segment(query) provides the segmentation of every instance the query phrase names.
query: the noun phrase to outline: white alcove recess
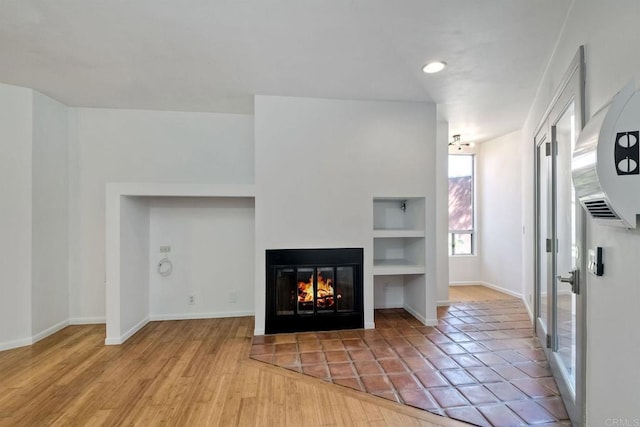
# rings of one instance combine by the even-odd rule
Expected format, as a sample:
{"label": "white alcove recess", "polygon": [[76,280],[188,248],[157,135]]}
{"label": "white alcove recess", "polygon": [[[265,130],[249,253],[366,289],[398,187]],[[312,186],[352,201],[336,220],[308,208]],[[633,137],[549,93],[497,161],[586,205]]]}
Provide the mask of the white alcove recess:
{"label": "white alcove recess", "polygon": [[[255,192],[253,185],[229,185],[150,183],[108,183],[106,187],[106,345],[121,344],[152,320],[239,316],[253,314],[253,273]],[[175,245],[169,256],[175,264],[174,272],[168,277],[155,277],[160,245]],[[241,260],[234,261],[229,259],[234,251]],[[243,267],[233,264],[241,261]],[[195,302],[189,300],[193,295]]]}
{"label": "white alcove recess", "polygon": [[435,323],[432,304],[427,304],[426,255],[425,222],[426,224],[425,197],[417,196],[373,197],[373,243],[374,255],[373,266],[374,302],[375,308],[404,308],[423,323],[431,325]]}

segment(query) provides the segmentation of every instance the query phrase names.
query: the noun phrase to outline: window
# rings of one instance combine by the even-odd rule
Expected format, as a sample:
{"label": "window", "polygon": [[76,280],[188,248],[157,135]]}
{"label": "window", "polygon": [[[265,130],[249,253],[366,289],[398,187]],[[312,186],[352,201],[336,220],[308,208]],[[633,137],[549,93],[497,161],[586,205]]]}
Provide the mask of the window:
{"label": "window", "polygon": [[474,240],[474,162],[474,155],[457,155],[449,155],[448,165],[449,175],[449,198],[448,202],[449,210],[449,255],[469,255],[473,254]]}

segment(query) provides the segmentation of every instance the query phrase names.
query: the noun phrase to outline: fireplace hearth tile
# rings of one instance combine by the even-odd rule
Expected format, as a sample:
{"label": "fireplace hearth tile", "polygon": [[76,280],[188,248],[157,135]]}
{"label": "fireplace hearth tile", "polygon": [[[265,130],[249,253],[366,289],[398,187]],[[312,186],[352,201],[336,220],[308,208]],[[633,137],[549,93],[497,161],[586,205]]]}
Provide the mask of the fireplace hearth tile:
{"label": "fireplace hearth tile", "polygon": [[343,350],[334,350],[332,351],[326,351],[324,352],[327,362],[331,364],[332,363],[337,363],[350,362],[351,360],[347,352]]}
{"label": "fireplace hearth tile", "polygon": [[251,351],[251,358],[390,400],[483,426],[550,422],[554,425],[566,425],[567,415],[542,350],[535,339],[531,329],[521,329],[526,310],[520,301],[502,301],[456,304],[438,309],[439,328],[422,326],[402,309],[375,310],[376,330],[351,330],[290,334],[255,337]]}
{"label": "fireplace hearth tile", "polygon": [[326,360],[324,352],[310,352],[308,353],[300,353],[300,359],[302,365],[311,365],[323,363],[326,363]]}

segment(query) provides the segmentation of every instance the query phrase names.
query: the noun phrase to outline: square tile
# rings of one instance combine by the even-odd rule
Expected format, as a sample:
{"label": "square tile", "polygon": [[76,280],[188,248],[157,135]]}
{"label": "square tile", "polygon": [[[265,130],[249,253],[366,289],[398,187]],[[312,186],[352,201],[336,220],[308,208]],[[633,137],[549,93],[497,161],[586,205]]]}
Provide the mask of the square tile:
{"label": "square tile", "polygon": [[469,341],[471,342],[466,342],[458,343],[458,345],[464,349],[466,351],[471,354],[485,352],[489,351],[485,347],[478,343],[474,341]]}
{"label": "square tile", "polygon": [[388,374],[388,378],[390,379],[396,390],[417,390],[421,388],[420,382],[411,374],[407,373],[401,374]]}
{"label": "square tile", "polygon": [[529,424],[538,424],[550,422],[554,422],[555,418],[548,413],[544,408],[532,400],[525,400],[521,401],[510,402],[506,405],[521,418]]}
{"label": "square tile", "polygon": [[527,379],[516,379],[510,382],[514,385],[519,389],[532,398],[547,397],[553,396],[555,393],[541,383],[539,379],[525,378]]}
{"label": "square tile", "polygon": [[530,378],[527,374],[518,369],[512,365],[498,365],[491,368],[497,372],[500,376],[509,381],[517,379]]}
{"label": "square tile", "polygon": [[483,383],[499,382],[503,381],[503,378],[490,368],[486,367],[473,367],[471,368],[466,368],[467,372],[471,374],[478,382]]}
{"label": "square tile", "polygon": [[507,407],[503,403],[498,405],[491,405],[478,407],[478,409],[487,420],[496,426],[506,426],[513,427],[522,425],[526,425],[526,423]]}
{"label": "square tile", "polygon": [[335,379],[338,378],[342,378],[355,377],[356,373],[351,363],[337,363],[333,364],[328,365],[331,378]]}
{"label": "square tile", "polygon": [[447,369],[452,369],[461,367],[450,357],[448,356],[437,356],[433,357],[428,357],[429,362],[435,367],[440,370]]}
{"label": "square tile", "polygon": [[302,365],[310,365],[322,363],[326,363],[326,359],[323,352],[309,352],[307,353],[300,353],[300,359]]}
{"label": "square tile", "polygon": [[298,342],[311,341],[317,342],[318,338],[317,337],[317,333],[313,332],[309,332],[307,333],[302,333],[296,334],[296,338]]}
{"label": "square tile", "polygon": [[411,344],[406,338],[402,337],[389,337],[391,338],[386,338],[386,340],[390,347],[396,349],[400,347],[411,347]]}
{"label": "square tile", "polygon": [[439,372],[453,385],[472,384],[476,383],[475,379],[471,376],[463,369],[446,369]]}
{"label": "square tile", "polygon": [[336,340],[340,339],[340,337],[339,333],[335,332],[320,332],[316,333],[317,338],[322,341],[327,340]]}
{"label": "square tile", "polygon": [[329,377],[329,372],[326,364],[318,364],[316,365],[303,365],[302,368],[303,373],[320,379],[327,380]]}
{"label": "square tile", "polygon": [[428,391],[434,398],[440,407],[445,408],[460,406],[468,406],[469,403],[455,388],[446,387],[442,388],[429,388]]}
{"label": "square tile", "polygon": [[384,373],[381,367],[376,361],[372,360],[370,361],[354,361],[354,365],[359,375],[365,375],[380,374]]}
{"label": "square tile", "polygon": [[421,335],[415,335],[413,336],[407,336],[406,339],[415,347],[417,346],[431,344],[431,343],[425,336]]}
{"label": "square tile", "polygon": [[446,354],[435,345],[430,343],[429,344],[416,346],[416,348],[422,355],[427,357],[434,356],[442,356]]}
{"label": "square tile", "polygon": [[372,375],[360,377],[367,392],[393,392],[393,388],[389,380],[386,375]]}
{"label": "square tile", "polygon": [[489,383],[485,385],[488,389],[502,401],[510,401],[526,399],[529,397],[513,385],[507,382],[500,382],[498,383]]}
{"label": "square tile", "polygon": [[536,402],[543,407],[552,415],[558,420],[568,420],[569,418],[564,405],[560,397],[553,397],[549,398],[537,399]]}
{"label": "square tile", "polygon": [[350,350],[348,352],[350,356],[353,361],[370,360],[374,360],[374,358],[373,353],[369,350]]}
{"label": "square tile", "polygon": [[464,355],[452,355],[451,358],[457,363],[464,368],[477,367],[484,367],[483,363],[474,357],[470,355],[462,354]]}
{"label": "square tile", "polygon": [[322,347],[324,351],[333,350],[343,350],[345,349],[343,344],[341,340],[321,340],[320,342]]}
{"label": "square tile", "polygon": [[297,352],[297,345],[294,341],[293,343],[279,343],[275,344],[275,354]]}
{"label": "square tile", "polygon": [[432,368],[430,364],[421,356],[415,357],[403,357],[404,362],[408,367],[410,371],[415,372],[423,370],[431,370]]}
{"label": "square tile", "polygon": [[322,347],[319,341],[315,340],[316,341],[302,341],[298,343],[299,352],[313,352],[322,350]]}
{"label": "square tile", "polygon": [[456,389],[460,392],[474,405],[482,404],[487,403],[495,403],[499,402],[496,396],[492,394],[489,390],[482,385],[473,385],[469,386],[461,386]]}
{"label": "square tile", "polygon": [[444,378],[438,371],[429,369],[420,371],[413,373],[418,378],[425,388],[429,388],[438,387],[448,386],[449,384]]}
{"label": "square tile", "polygon": [[399,393],[402,399],[406,404],[425,410],[430,411],[428,410],[438,409],[438,405],[434,400],[429,394],[429,393],[423,390],[399,390]]}
{"label": "square tile", "polygon": [[376,359],[393,358],[397,358],[398,356],[396,352],[394,352],[392,348],[388,346],[384,346],[386,347],[374,347],[370,349],[373,353]]}
{"label": "square tile", "polygon": [[534,362],[530,362],[526,363],[522,363],[514,365],[514,366],[525,373],[530,377],[535,378],[547,377],[551,377],[551,372],[549,368]]}
{"label": "square tile", "polygon": [[492,427],[491,425],[482,415],[476,408],[469,406],[462,407],[458,407],[450,408],[446,410],[446,415],[451,418],[472,424],[476,426],[487,427]]}
{"label": "square tile", "polygon": [[351,339],[360,339],[360,335],[358,331],[356,330],[344,330],[338,332],[342,340]]}
{"label": "square tile", "polygon": [[286,367],[299,366],[300,364],[299,353],[284,353],[282,354],[278,354],[274,355],[273,362],[274,364],[282,367]]}
{"label": "square tile", "polygon": [[297,342],[296,335],[294,334],[277,334],[279,335],[275,335],[275,344],[293,343]]}
{"label": "square tile", "polygon": [[491,352],[484,353],[474,354],[474,356],[486,365],[491,367],[499,365],[503,365],[508,364],[508,362]]}
{"label": "square tile", "polygon": [[380,338],[364,338],[363,340],[367,345],[370,349],[377,348],[388,348],[389,346],[387,342],[384,339]]}
{"label": "square tile", "polygon": [[452,342],[446,335],[439,333],[435,333],[433,334],[427,335],[427,337],[432,343],[437,344],[445,344],[452,343]]}
{"label": "square tile", "polygon": [[351,360],[347,352],[343,350],[334,350],[330,351],[326,351],[324,352],[326,360],[329,363],[337,363],[348,362]]}
{"label": "square tile", "polygon": [[402,358],[411,357],[419,357],[421,356],[420,352],[413,347],[399,347],[395,349],[396,353]]}
{"label": "square tile", "polygon": [[342,340],[342,342],[344,346],[347,350],[354,350],[367,349],[368,347],[366,343],[363,340],[359,339],[348,339],[346,340]]}
{"label": "square tile", "polygon": [[377,361],[386,373],[404,373],[408,371],[405,365],[398,359],[382,359]]}

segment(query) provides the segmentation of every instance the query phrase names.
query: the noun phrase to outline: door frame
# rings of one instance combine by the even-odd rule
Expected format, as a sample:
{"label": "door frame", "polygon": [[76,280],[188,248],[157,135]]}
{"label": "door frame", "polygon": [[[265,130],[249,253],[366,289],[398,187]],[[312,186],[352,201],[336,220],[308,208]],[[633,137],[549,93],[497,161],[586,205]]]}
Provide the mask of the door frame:
{"label": "door frame", "polygon": [[[540,143],[551,142],[552,162],[551,204],[547,204],[552,213],[550,218],[552,227],[551,244],[552,253],[557,253],[556,210],[556,147],[555,128],[557,121],[563,114],[570,103],[574,101],[576,128],[580,131],[586,123],[584,46],[580,46],[562,80],[533,135],[534,169],[534,244],[534,328],[547,357],[562,398],[571,419],[575,425],[581,425],[585,419],[586,379],[586,311],[587,305],[585,284],[586,266],[586,215],[580,204],[576,203],[577,244],[580,256],[576,265],[581,274],[581,290],[576,296],[576,346],[575,391],[569,387],[557,353],[557,329],[556,296],[557,282],[553,279],[548,302],[547,336],[544,340],[539,332],[540,326],[538,320],[540,309],[539,305],[541,288],[539,244],[542,233],[548,234],[545,230],[540,230],[539,181],[539,164],[538,151]],[[556,257],[552,257],[551,265],[546,267],[551,269],[553,278],[557,276]]]}

